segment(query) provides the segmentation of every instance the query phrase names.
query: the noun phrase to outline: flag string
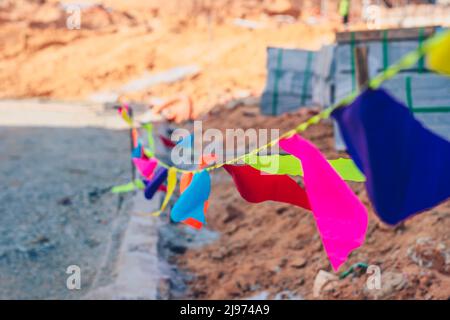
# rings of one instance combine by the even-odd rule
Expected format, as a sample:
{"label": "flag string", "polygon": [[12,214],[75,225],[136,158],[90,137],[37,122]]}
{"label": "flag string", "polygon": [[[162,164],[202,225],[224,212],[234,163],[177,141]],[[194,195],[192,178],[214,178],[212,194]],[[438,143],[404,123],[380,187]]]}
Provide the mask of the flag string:
{"label": "flag string", "polygon": [[[380,87],[382,83],[392,78],[400,72],[404,70],[412,67],[425,55],[441,44],[442,40],[450,33],[450,31],[446,31],[437,34],[425,41],[419,47],[403,56],[400,60],[388,67],[370,80],[366,88],[357,89],[344,98],[298,125],[293,129],[286,132],[277,138],[272,140],[268,143],[257,148],[247,153],[221,163],[215,164],[203,169],[188,170],[176,167],[154,157],[162,167],[171,168],[177,172],[182,173],[190,173],[195,174],[204,171],[212,171],[220,168],[225,165],[237,163],[247,157],[258,153],[274,145],[284,138],[288,138],[297,133],[303,132],[313,125],[317,124],[323,120],[328,119],[331,113],[338,108],[348,106],[358,96],[359,92],[363,91],[368,88],[372,89],[376,89]],[[133,119],[129,125],[133,128],[145,127],[145,124],[135,126]]]}

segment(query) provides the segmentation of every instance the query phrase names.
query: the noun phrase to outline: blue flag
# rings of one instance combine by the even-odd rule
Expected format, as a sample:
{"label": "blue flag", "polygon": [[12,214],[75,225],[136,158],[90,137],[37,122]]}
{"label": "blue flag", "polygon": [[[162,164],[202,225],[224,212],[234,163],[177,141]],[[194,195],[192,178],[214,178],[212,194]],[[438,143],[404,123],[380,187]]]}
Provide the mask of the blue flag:
{"label": "blue flag", "polygon": [[142,147],[142,143],[139,139],[138,141],[138,145],[134,148],[133,147],[132,154],[132,158],[141,158],[142,156],[143,149]]}
{"label": "blue flag", "polygon": [[158,190],[161,185],[166,181],[168,175],[168,171],[167,169],[163,167],[158,167],[151,180],[147,181],[144,181],[145,185],[146,185],[144,193],[145,198],[148,199],[152,199],[155,194]]}
{"label": "blue flag", "polygon": [[180,197],[171,210],[171,219],[176,222],[180,222],[190,218],[197,220],[205,224],[204,204],[208,199],[210,194],[211,184],[209,173],[205,170],[194,175],[190,184]]}
{"label": "blue flag", "polygon": [[417,121],[406,107],[394,99],[385,91],[381,90],[368,90],[361,94],[350,106],[335,110],[332,115],[337,121],[348,151],[356,164],[366,177],[366,189],[377,213],[384,222],[391,224],[395,224],[418,212],[428,209],[447,199],[450,195],[450,142],[434,134]]}

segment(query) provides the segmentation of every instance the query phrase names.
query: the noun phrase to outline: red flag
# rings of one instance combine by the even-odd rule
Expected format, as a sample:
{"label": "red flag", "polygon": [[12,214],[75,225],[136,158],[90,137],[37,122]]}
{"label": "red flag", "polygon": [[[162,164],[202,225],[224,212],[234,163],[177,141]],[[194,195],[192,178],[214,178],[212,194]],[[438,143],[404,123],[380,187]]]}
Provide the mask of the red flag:
{"label": "red flag", "polygon": [[287,203],[307,209],[311,209],[309,201],[305,190],[301,187],[291,178],[286,175],[272,175],[263,173],[248,165],[237,166],[233,165],[224,165],[224,169],[231,175],[241,196],[249,202],[258,203],[270,200],[274,201]]}

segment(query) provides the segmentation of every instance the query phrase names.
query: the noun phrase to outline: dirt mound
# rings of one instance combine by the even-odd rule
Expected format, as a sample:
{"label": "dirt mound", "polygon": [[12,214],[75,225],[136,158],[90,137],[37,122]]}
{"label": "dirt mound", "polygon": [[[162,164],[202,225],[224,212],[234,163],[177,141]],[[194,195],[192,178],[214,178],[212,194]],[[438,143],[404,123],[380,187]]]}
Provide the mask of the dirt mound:
{"label": "dirt mound", "polygon": [[83,29],[98,29],[116,25],[127,26],[136,25],[137,21],[133,16],[126,12],[116,10],[101,4],[91,4],[87,3],[83,5],[67,4],[63,4],[58,2],[41,0],[27,1],[22,0],[14,1],[9,0],[1,2],[0,23],[21,23],[32,29],[44,29],[48,28],[53,29],[67,29],[67,19],[73,12],[73,10],[79,9],[80,15],[82,21]]}
{"label": "dirt mound", "polygon": [[[196,64],[202,71],[197,75],[172,84],[165,84],[124,94],[120,99],[151,103],[154,98],[169,99],[180,94],[187,95],[192,99],[195,115],[201,114],[216,104],[234,97],[244,91],[256,95],[262,90],[265,80],[266,48],[270,45],[317,49],[323,43],[328,43],[333,40],[333,25],[310,26],[297,19],[287,23],[265,16],[264,9],[272,2],[224,0],[201,3],[197,1],[121,1],[110,0],[99,3],[84,0],[81,9],[81,30],[71,30],[67,28],[67,20],[70,15],[58,1],[9,1],[2,1],[0,13],[0,80],[2,84],[0,98],[42,97],[69,100],[87,99],[96,92],[116,88],[147,73],[156,73],[176,67]],[[235,18],[252,18],[266,27],[257,30],[253,30],[234,24]]]}
{"label": "dirt mound", "polygon": [[[450,264],[450,201],[408,220],[403,224],[393,228],[386,226],[376,217],[370,204],[363,184],[350,183],[351,187],[369,210],[369,225],[366,240],[363,246],[351,254],[347,263],[341,268],[341,272],[360,262],[381,267],[381,289],[368,291],[367,282],[370,275],[358,270],[341,280],[331,281],[319,290],[317,298],[313,294],[314,282],[320,270],[334,274],[323,248],[311,213],[298,207],[272,202],[251,205],[241,198],[228,175],[221,169],[212,175],[213,185],[210,201],[210,208],[207,214],[208,227],[221,232],[221,238],[213,244],[200,249],[190,250],[178,259],[179,267],[194,274],[188,297],[199,299],[228,299],[253,297],[265,292],[269,298],[281,298],[285,297],[333,299],[448,299],[450,295],[450,277],[448,271]],[[286,130],[310,116],[314,111],[305,110],[275,118],[262,116],[250,111],[254,108],[242,106],[230,111],[224,108],[215,112],[205,122],[204,127],[227,128],[280,128]],[[330,123],[322,123],[308,129],[303,135],[318,146],[329,159],[345,155],[334,152],[333,130]]]}

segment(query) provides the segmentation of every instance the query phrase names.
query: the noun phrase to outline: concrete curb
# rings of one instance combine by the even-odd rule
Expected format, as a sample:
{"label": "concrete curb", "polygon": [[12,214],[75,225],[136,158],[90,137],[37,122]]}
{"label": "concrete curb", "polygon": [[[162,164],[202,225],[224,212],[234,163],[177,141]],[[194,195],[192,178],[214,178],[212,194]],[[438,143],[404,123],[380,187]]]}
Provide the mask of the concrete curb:
{"label": "concrete curb", "polygon": [[131,216],[123,238],[115,268],[116,277],[114,282],[109,285],[95,289],[86,295],[84,299],[103,300],[116,300],[157,299],[158,285],[160,279],[164,277],[162,265],[159,260],[157,247],[158,243],[158,230],[161,223],[160,218],[149,216],[138,216],[135,214],[150,213],[159,209],[162,193],[157,193],[151,201],[144,198],[143,194],[140,192],[133,196],[133,206],[131,212]]}

